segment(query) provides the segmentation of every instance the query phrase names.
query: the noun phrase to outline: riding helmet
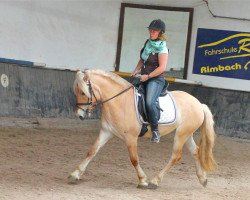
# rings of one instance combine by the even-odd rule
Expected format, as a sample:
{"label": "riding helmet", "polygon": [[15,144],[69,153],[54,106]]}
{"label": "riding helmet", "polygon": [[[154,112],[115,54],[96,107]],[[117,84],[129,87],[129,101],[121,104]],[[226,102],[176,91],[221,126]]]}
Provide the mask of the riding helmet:
{"label": "riding helmet", "polygon": [[150,23],[150,24],[148,28],[151,29],[156,29],[161,30],[162,33],[165,33],[165,24],[162,20],[158,19],[154,20]]}

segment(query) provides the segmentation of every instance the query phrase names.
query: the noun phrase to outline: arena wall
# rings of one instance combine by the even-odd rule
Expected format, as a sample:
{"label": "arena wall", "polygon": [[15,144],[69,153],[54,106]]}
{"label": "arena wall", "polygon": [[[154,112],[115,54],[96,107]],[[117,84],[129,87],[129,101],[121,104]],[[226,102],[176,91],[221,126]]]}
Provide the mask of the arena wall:
{"label": "arena wall", "polygon": [[0,101],[1,116],[33,117],[68,117],[73,115],[72,107],[74,103],[74,96],[71,88],[74,77],[72,72],[64,70],[47,69],[14,65],[10,64],[0,64],[0,75],[4,74],[7,75],[9,83],[7,87],[0,86],[0,92],[1,96]]}
{"label": "arena wall", "polygon": [[[72,88],[76,71],[43,68],[0,63],[0,76],[5,75],[8,77],[8,86],[0,84],[0,117],[47,117],[56,117],[75,118],[74,111],[75,99]],[[230,136],[250,139],[250,106],[250,93],[248,92],[229,90],[220,89],[198,86],[176,83],[171,83],[168,90],[183,90],[193,95],[201,101],[209,106],[214,116],[216,129],[219,134]],[[99,118],[100,116],[99,108],[94,114],[93,118]]]}

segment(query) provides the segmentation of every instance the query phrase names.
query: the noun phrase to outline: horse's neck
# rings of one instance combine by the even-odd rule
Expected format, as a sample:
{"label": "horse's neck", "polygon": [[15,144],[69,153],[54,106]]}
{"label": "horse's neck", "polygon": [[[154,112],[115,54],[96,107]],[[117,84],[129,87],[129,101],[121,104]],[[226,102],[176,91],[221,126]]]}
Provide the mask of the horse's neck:
{"label": "horse's neck", "polygon": [[106,101],[102,105],[101,109],[102,117],[101,117],[105,122],[111,130],[115,132],[118,137],[120,137],[119,134],[123,133],[128,132],[129,128],[134,127],[133,130],[139,130],[139,122],[136,113],[134,99],[134,92],[133,88],[125,90],[131,86],[128,82],[128,84],[114,82],[114,80],[110,80],[106,78],[96,78],[94,83],[98,88],[100,92],[101,100],[102,102]]}
{"label": "horse's neck", "polygon": [[129,87],[129,85],[121,84],[107,77],[99,75],[94,75],[96,76],[92,78],[92,82],[96,88],[98,91],[99,89],[100,96],[100,100],[104,101],[110,98],[111,98],[124,90]]}

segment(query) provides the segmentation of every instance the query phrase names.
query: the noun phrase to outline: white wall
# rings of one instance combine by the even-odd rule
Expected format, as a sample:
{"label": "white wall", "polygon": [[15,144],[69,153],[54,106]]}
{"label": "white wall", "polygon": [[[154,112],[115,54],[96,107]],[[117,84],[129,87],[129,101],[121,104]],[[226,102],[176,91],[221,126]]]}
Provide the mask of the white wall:
{"label": "white wall", "polygon": [[[192,74],[197,28],[206,28],[250,32],[250,21],[244,21],[217,18],[213,18],[209,12],[205,3],[200,0],[130,0],[126,1],[118,0],[53,0],[49,1],[39,0],[13,1],[15,0],[4,1],[0,0],[0,57],[46,63],[48,67],[76,69],[76,67],[85,68],[101,68],[107,70],[113,70],[116,54],[118,31],[120,8],[121,2],[163,6],[194,7],[194,14],[191,47],[188,70],[188,79],[200,81],[205,85],[213,87],[250,91],[250,81],[235,79]],[[217,15],[250,19],[250,0],[209,0],[209,4],[212,11]]]}
{"label": "white wall", "polygon": [[1,27],[0,48],[0,57],[14,59],[45,63],[48,67],[65,68],[74,68],[77,66],[109,69],[111,70],[115,60],[120,8],[120,1],[68,1],[64,0],[58,1],[52,0],[50,1],[38,0],[16,1],[10,0],[8,1],[0,1],[0,23]]}

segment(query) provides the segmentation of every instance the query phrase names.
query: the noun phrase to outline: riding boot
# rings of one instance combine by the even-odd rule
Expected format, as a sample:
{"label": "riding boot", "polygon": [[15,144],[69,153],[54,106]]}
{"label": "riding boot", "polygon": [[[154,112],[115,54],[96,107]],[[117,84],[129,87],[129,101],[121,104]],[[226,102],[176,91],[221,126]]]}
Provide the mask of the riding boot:
{"label": "riding boot", "polygon": [[148,131],[147,124],[143,124],[139,135],[138,137],[140,137],[144,136],[147,131]]}
{"label": "riding boot", "polygon": [[154,143],[159,143],[160,139],[160,134],[158,128],[158,124],[151,124],[152,136],[151,142]]}

